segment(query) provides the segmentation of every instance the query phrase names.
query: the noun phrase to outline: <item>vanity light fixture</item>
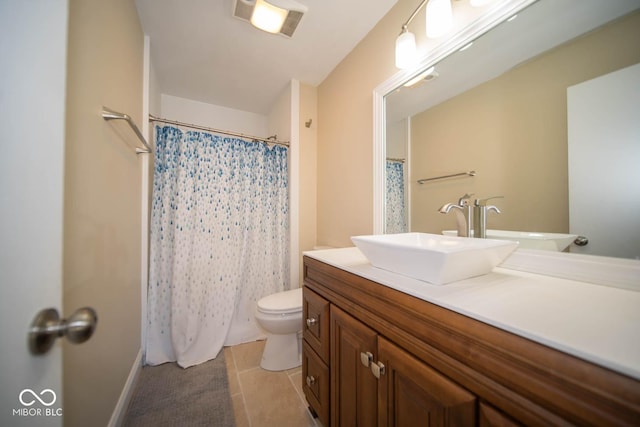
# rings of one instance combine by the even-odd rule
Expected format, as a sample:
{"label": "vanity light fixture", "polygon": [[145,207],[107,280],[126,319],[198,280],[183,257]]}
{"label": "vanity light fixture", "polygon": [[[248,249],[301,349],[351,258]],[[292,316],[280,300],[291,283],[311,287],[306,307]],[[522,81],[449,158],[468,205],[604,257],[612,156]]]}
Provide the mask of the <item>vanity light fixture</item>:
{"label": "vanity light fixture", "polygon": [[395,63],[397,68],[402,69],[408,69],[417,63],[417,53],[415,35],[408,30],[408,26],[422,8],[426,5],[426,35],[430,38],[436,38],[445,34],[451,27],[453,18],[452,13],[451,0],[423,0],[402,27],[401,33],[396,40],[395,57]]}
{"label": "vanity light fixture", "polygon": [[395,53],[395,64],[398,69],[407,69],[412,67],[417,61],[417,52],[415,36],[413,33],[409,32],[406,25],[402,27],[402,31],[396,40]]}
{"label": "vanity light fixture", "polygon": [[247,0],[235,0],[234,7],[234,16],[243,20],[248,21],[255,27],[264,31],[275,34],[280,34],[291,37],[296,29],[303,15],[307,11],[307,7],[293,0],[257,0],[253,3]]}
{"label": "vanity light fixture", "polygon": [[438,38],[445,34],[452,27],[453,19],[451,0],[429,0],[426,7],[426,34],[428,38]]}

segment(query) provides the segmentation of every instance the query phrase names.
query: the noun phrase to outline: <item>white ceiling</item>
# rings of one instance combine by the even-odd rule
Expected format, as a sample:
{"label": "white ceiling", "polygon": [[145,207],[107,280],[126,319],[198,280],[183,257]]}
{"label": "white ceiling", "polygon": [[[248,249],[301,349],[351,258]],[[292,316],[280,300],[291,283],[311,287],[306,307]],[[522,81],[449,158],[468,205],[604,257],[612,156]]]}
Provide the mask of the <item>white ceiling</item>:
{"label": "white ceiling", "polygon": [[292,38],[267,33],[255,28],[248,23],[232,16],[234,0],[135,0],[144,33],[150,36],[152,62],[162,93],[259,114],[268,114],[275,101],[293,78],[312,85],[319,85],[335,67],[367,34],[398,0],[296,0],[309,7]]}

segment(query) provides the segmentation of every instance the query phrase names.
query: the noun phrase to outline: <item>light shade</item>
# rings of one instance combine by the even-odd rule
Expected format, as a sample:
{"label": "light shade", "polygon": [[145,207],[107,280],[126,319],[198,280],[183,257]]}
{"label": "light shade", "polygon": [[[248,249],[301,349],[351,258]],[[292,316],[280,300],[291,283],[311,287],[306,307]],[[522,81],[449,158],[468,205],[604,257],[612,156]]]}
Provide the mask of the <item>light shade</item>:
{"label": "light shade", "polygon": [[256,27],[270,33],[279,33],[289,12],[288,10],[273,5],[264,0],[256,0],[250,22]]}
{"label": "light shade", "polygon": [[429,0],[426,6],[426,34],[428,38],[437,38],[443,35],[451,28],[453,21],[452,9],[450,0]]}
{"label": "light shade", "polygon": [[400,69],[405,69],[409,68],[415,64],[417,59],[417,53],[415,35],[412,33],[404,30],[398,37],[396,41],[395,54],[395,66]]}

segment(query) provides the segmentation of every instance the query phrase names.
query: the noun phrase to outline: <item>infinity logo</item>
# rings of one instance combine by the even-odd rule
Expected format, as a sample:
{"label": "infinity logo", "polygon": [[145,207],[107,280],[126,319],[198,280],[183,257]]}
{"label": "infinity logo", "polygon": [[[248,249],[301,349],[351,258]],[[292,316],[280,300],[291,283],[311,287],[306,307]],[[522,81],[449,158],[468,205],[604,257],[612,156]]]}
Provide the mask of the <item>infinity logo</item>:
{"label": "infinity logo", "polygon": [[[55,402],[57,398],[55,392],[50,389],[45,389],[41,392],[39,397],[32,389],[25,389],[20,393],[19,398],[20,402],[25,406],[30,406],[34,404],[37,399],[40,403],[45,406],[52,406]],[[40,397],[47,393],[52,394],[52,400],[48,403]],[[32,399],[25,401],[22,396],[29,392],[32,396]]]}

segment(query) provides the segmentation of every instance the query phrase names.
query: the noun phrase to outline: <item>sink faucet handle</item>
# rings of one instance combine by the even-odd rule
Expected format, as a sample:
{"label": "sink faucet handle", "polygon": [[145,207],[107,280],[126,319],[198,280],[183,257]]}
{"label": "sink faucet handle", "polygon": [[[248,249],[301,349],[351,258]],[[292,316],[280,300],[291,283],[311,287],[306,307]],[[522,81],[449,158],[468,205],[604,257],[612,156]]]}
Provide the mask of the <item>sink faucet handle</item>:
{"label": "sink faucet handle", "polygon": [[500,198],[504,198],[504,196],[493,196],[483,199],[476,199],[474,203],[475,206],[487,206],[487,202],[492,199]]}
{"label": "sink faucet handle", "polygon": [[473,193],[466,193],[461,197],[459,198],[458,203],[459,206],[464,206],[468,205],[468,200],[475,194]]}

